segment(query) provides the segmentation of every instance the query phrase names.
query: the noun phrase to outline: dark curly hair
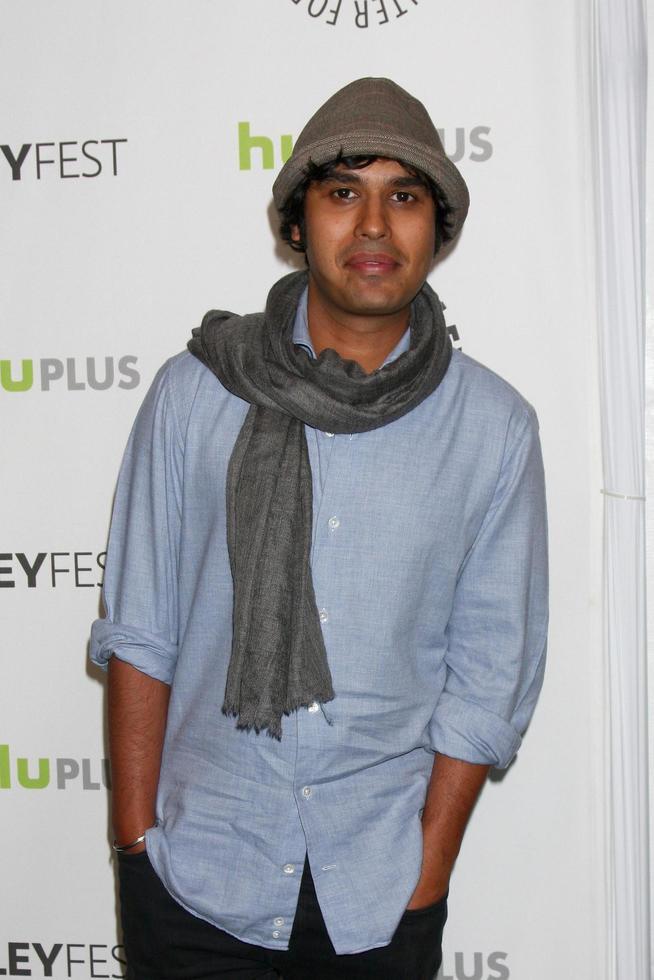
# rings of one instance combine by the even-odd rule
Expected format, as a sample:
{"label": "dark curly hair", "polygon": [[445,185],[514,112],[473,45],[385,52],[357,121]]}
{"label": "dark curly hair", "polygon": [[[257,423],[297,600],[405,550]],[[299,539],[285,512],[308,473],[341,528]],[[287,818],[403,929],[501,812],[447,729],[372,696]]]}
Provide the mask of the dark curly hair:
{"label": "dark curly hair", "polygon": [[[280,237],[296,251],[306,253],[304,204],[306,193],[311,183],[324,181],[334,176],[338,166],[342,165],[349,169],[363,169],[381,157],[374,155],[362,155],[344,156],[340,152],[337,157],[323,164],[318,165],[310,161],[305,169],[303,179],[291,193],[280,212]],[[434,181],[422,171],[401,161],[397,161],[414,177],[429,190],[434,201],[436,218],[435,255],[443,243],[450,238],[446,230],[446,219],[450,213],[450,209],[442,193]],[[292,231],[296,226],[300,233],[300,241],[293,241]]]}

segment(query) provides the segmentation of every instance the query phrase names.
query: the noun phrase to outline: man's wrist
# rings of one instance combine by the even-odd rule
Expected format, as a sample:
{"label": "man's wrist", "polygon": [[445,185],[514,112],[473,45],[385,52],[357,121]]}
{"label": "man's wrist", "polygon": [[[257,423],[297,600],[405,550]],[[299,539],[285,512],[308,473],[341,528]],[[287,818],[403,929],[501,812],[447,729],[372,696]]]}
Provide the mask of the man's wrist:
{"label": "man's wrist", "polygon": [[421,908],[434,904],[443,898],[449,892],[449,878],[443,878],[428,884],[420,881],[416,887],[407,906],[408,909]]}
{"label": "man's wrist", "polygon": [[131,809],[125,807],[114,807],[112,814],[112,825],[114,836],[119,842],[132,840],[141,835],[155,823],[155,817],[154,806],[138,806]]}
{"label": "man's wrist", "polygon": [[113,821],[114,840],[112,845],[116,851],[125,850],[132,854],[144,848],[145,835],[147,830],[154,825],[155,819],[153,815],[149,814],[144,816],[124,818]]}
{"label": "man's wrist", "polygon": [[121,853],[124,852],[128,852],[139,849],[139,845],[145,844],[145,832],[134,839],[125,843],[122,843],[115,839],[112,845],[114,851]]}

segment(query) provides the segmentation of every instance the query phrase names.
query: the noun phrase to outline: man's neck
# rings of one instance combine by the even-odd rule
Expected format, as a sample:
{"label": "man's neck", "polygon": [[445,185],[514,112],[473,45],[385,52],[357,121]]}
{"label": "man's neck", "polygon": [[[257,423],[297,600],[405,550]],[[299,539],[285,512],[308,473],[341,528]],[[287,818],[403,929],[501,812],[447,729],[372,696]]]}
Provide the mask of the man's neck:
{"label": "man's neck", "polygon": [[342,358],[356,361],[366,373],[370,373],[382,366],[405,332],[409,324],[410,306],[393,314],[366,317],[336,313],[325,306],[316,296],[309,284],[307,311],[308,331],[317,357],[326,347],[335,350]]}

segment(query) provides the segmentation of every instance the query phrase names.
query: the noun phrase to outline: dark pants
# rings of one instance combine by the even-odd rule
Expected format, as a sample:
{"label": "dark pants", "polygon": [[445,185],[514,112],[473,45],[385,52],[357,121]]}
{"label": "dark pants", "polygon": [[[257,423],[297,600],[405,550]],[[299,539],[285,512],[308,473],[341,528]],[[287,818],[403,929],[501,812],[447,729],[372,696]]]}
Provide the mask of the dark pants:
{"label": "dark pants", "polygon": [[447,898],[423,909],[406,911],[389,945],[355,954],[337,955],[329,938],[317,899],[308,863],[304,866],[297,909],[287,951],[273,950],[244,942],[187,912],[169,894],[152,868],[146,853],[119,856],[120,895],[129,980],[216,980],[221,977],[242,980],[331,980],[433,980],[441,963],[441,937],[447,914]]}

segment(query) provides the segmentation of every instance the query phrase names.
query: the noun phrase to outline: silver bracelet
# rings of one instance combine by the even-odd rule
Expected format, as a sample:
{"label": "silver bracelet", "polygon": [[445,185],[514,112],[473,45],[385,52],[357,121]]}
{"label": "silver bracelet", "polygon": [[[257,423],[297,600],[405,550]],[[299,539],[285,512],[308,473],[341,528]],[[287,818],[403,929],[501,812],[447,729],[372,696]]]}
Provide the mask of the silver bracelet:
{"label": "silver bracelet", "polygon": [[124,845],[120,845],[114,840],[112,846],[114,851],[119,852],[123,852],[131,849],[132,848],[145,841],[145,833],[129,843]]}

